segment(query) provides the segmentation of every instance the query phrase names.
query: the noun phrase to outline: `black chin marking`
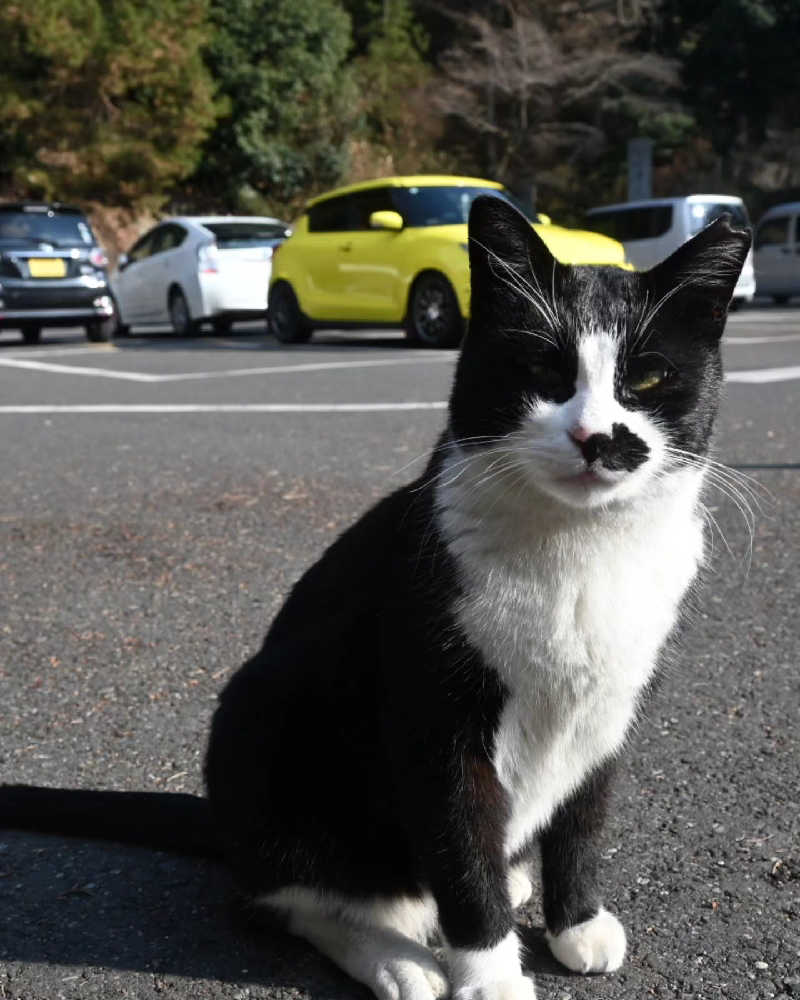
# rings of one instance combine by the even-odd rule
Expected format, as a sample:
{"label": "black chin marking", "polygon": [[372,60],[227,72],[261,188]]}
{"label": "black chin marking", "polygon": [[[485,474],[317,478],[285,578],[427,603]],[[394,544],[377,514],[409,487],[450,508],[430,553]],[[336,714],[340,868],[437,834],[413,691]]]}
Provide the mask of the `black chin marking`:
{"label": "black chin marking", "polygon": [[632,471],[645,461],[650,451],[649,446],[623,424],[613,423],[611,435],[599,433],[592,435],[578,445],[588,466],[597,461],[608,470],[616,470]]}

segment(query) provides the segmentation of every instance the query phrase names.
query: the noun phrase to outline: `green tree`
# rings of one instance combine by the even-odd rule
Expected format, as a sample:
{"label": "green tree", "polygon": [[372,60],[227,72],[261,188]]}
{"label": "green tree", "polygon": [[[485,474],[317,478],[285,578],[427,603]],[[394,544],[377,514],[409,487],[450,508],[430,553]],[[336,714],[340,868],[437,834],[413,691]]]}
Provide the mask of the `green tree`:
{"label": "green tree", "polygon": [[440,133],[443,120],[432,104],[430,89],[435,71],[425,60],[429,41],[416,20],[409,0],[382,0],[372,4],[373,15],[369,25],[361,27],[361,33],[368,38],[365,53],[354,61],[353,68],[357,82],[363,116],[360,137],[372,148],[368,159],[389,171],[416,172],[437,167],[442,158],[433,151]]}
{"label": "green tree", "polygon": [[195,198],[230,210],[267,207],[283,211],[309,193],[338,182],[347,164],[347,140],[357,114],[356,98],[345,62],[351,45],[350,19],[337,0],[212,0],[213,38],[206,51],[206,61],[229,106],[205,144],[203,161],[194,178]]}
{"label": "green tree", "polygon": [[165,190],[194,169],[203,139],[216,116],[212,81],[198,54],[207,37],[207,0],[37,0],[37,4],[5,3],[0,8],[0,35],[5,41],[5,56],[0,72],[0,150],[5,186],[20,195],[101,200],[153,208],[163,202]]}
{"label": "green tree", "polygon": [[797,56],[800,39],[800,4],[795,0],[664,0],[659,11],[656,43],[681,58],[685,86],[684,97],[709,135],[716,151],[726,157],[743,130],[746,144],[763,143],[769,126],[795,127],[800,125],[800,82],[797,75]]}

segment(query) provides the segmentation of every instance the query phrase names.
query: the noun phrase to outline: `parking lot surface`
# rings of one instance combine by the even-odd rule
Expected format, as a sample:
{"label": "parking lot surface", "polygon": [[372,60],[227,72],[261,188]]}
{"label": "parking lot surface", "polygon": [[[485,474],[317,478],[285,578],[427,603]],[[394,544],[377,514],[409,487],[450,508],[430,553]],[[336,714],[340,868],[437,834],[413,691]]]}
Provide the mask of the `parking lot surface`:
{"label": "parking lot surface", "polygon": [[[217,692],[243,659],[256,649],[284,594],[306,566],[373,500],[416,474],[443,424],[455,353],[414,350],[395,334],[319,334],[309,346],[285,348],[255,330],[188,340],[153,334],[90,347],[77,330],[46,331],[41,346],[26,349],[5,331],[0,338],[0,425],[3,442],[2,505],[0,509],[0,773],[4,782],[199,792],[205,735]],[[800,308],[749,308],[731,316],[726,334],[727,391],[719,422],[716,458],[752,478],[733,491],[709,493],[714,550],[711,574],[677,662],[670,664],[634,735],[620,774],[605,843],[606,905],[620,915],[629,934],[629,956],[619,973],[585,978],[566,973],[547,954],[538,902],[519,916],[540,998],[587,1000],[657,997],[751,1000],[800,997],[800,757],[798,753],[800,564]],[[224,872],[202,862],[120,846],[0,831],[0,1000],[72,1000],[76,998],[367,998],[367,994],[305,945],[244,919],[233,904]]]}

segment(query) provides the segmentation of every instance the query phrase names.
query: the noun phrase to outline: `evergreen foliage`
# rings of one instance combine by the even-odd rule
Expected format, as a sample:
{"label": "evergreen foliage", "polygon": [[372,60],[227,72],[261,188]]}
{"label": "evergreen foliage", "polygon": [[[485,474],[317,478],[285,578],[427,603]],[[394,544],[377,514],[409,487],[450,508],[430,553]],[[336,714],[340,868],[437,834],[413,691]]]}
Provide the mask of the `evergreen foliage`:
{"label": "evergreen foliage", "polygon": [[758,202],[800,185],[800,84],[795,69],[800,30],[799,0],[297,0],[5,0],[0,6],[4,58],[0,71],[0,195],[100,202],[137,212],[163,209],[271,212],[289,217],[307,197],[341,182],[382,174],[439,171],[483,174],[505,182],[563,221],[578,221],[585,206],[625,196],[626,140],[640,134],[655,140],[655,193],[670,194],[706,187],[738,191]]}
{"label": "evergreen foliage", "polygon": [[165,190],[190,172],[197,163],[201,143],[216,116],[212,80],[198,53],[208,36],[207,0],[39,0],[35,3],[0,4],[0,35],[4,40],[5,57],[0,68],[0,169],[10,193],[63,199],[105,199],[124,204],[160,204]]}
{"label": "evergreen foliage", "polygon": [[221,93],[227,100],[227,108],[205,144],[203,162],[194,179],[202,201],[227,211],[284,207],[336,182],[347,167],[347,140],[357,121],[356,95],[349,69],[345,65],[351,43],[350,16],[336,0],[212,0],[212,37],[205,56]]}

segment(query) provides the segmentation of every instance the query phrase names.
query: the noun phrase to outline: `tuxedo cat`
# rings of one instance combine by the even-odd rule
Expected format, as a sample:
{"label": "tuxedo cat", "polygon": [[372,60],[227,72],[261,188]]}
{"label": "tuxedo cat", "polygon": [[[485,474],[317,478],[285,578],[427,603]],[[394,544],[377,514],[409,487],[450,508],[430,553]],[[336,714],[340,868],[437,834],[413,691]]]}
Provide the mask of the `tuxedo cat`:
{"label": "tuxedo cat", "polygon": [[[295,585],[257,654],[236,673],[220,697],[206,759],[207,800],[175,795],[49,790],[7,785],[0,793],[0,824],[106,837],[223,855],[241,887],[383,1000],[433,1000],[450,991],[457,1000],[532,1000],[535,985],[522,969],[513,910],[531,895],[528,867],[540,851],[547,940],[558,961],[579,972],[614,970],[622,963],[627,941],[620,921],[603,907],[596,882],[597,846],[612,769],[704,556],[700,495],[721,382],[720,340],[730,299],[750,240],[719,219],[649,273],[558,264],[526,220],[499,197],[480,197],[470,214],[471,320],[459,357],[446,428],[420,479],[380,501],[336,541]],[[443,946],[443,966],[427,946],[436,932]]]}

